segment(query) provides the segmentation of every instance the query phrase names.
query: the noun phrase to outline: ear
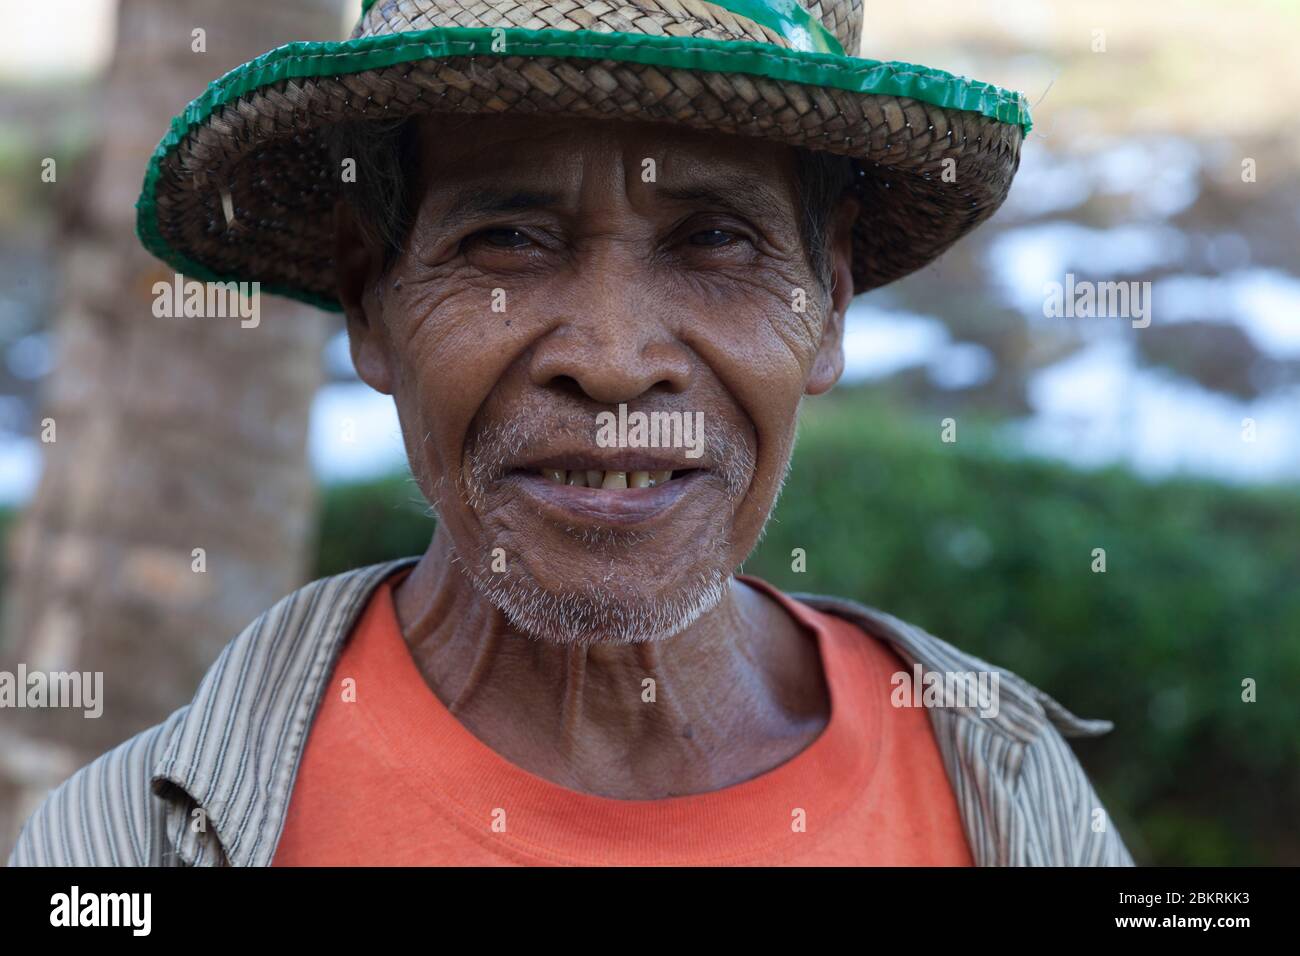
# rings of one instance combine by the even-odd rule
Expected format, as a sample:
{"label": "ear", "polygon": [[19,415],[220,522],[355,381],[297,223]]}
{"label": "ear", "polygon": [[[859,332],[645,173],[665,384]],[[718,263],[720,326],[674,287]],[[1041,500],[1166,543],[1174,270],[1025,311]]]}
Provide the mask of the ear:
{"label": "ear", "polygon": [[830,313],[824,326],[823,336],[805,390],[808,395],[817,395],[829,391],[842,375],[844,367],[843,338],[846,311],[853,297],[852,254],[852,230],[860,212],[859,199],[846,192],[842,197],[833,218],[829,252],[832,266],[832,284],[830,296]]}
{"label": "ear", "polygon": [[338,296],[344,312],[352,359],[359,377],[378,392],[392,394],[394,377],[390,354],[382,322],[382,296],[377,293],[381,277],[382,255],[365,237],[350,206],[340,199],[335,206],[335,237],[334,260]]}

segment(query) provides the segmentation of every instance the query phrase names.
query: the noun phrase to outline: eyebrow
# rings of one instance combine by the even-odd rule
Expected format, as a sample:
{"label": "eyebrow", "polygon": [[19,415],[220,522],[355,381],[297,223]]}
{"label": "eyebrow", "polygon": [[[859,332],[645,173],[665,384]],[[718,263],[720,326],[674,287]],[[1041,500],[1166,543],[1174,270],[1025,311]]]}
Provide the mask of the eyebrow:
{"label": "eyebrow", "polygon": [[468,222],[487,216],[539,208],[555,207],[563,201],[559,194],[524,190],[500,190],[477,187],[463,190],[452,195],[448,203],[448,211],[440,218],[440,228],[445,231],[453,231]]}
{"label": "eyebrow", "polygon": [[659,195],[670,200],[686,203],[698,203],[716,206],[746,218],[759,220],[767,213],[781,209],[784,205],[780,194],[758,179],[740,175],[731,175],[692,185],[678,186],[665,186],[659,190]]}
{"label": "eyebrow", "polygon": [[[758,220],[771,211],[782,207],[782,197],[760,180],[742,175],[721,176],[709,181],[679,186],[662,186],[656,195],[670,201],[714,206],[751,220]],[[440,229],[449,233],[482,217],[541,208],[553,208],[564,203],[560,193],[529,190],[504,190],[475,187],[457,192],[450,197],[447,211],[440,219]]]}

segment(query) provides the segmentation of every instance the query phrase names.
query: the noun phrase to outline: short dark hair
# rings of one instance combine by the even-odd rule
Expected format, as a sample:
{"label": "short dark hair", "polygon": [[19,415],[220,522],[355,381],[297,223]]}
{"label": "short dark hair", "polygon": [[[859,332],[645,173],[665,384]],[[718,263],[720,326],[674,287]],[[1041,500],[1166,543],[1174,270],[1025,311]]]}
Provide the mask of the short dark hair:
{"label": "short dark hair", "polygon": [[[347,158],[355,162],[355,180],[341,184],[343,198],[351,206],[365,240],[384,251],[383,270],[390,269],[411,229],[415,212],[411,192],[411,167],[416,151],[416,128],[412,118],[394,121],[361,121],[338,124],[324,131],[334,170]],[[801,214],[800,231],[810,267],[825,290],[831,289],[832,271],[829,250],[831,220],[842,194],[854,184],[855,166],[849,158],[826,152],[796,148],[796,176]]]}

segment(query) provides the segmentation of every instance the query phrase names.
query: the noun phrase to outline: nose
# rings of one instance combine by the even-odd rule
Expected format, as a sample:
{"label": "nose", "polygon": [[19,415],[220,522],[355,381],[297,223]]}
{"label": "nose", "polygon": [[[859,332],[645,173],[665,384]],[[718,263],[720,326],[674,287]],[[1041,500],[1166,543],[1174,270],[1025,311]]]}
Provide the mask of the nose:
{"label": "nose", "polygon": [[632,304],[640,297],[604,294],[590,300],[593,304],[579,316],[561,322],[536,345],[529,369],[532,382],[539,387],[575,391],[601,404],[627,403],[657,388],[673,393],[684,392],[691,384],[693,365],[688,349],[659,321],[652,307],[638,308]]}

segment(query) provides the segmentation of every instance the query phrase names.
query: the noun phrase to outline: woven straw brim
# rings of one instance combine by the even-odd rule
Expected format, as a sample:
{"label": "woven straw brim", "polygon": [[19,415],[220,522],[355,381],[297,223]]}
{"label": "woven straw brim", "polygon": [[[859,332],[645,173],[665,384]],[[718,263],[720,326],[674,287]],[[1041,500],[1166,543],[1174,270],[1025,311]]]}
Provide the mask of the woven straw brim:
{"label": "woven straw brim", "polygon": [[[389,121],[424,113],[519,114],[667,122],[730,135],[750,136],[851,157],[863,173],[855,178],[863,212],[854,230],[854,292],[880,287],[929,263],[998,208],[1008,193],[1029,121],[1022,96],[922,67],[776,49],[768,44],[640,35],[635,41],[590,31],[451,29],[284,46],[230,73],[179,115],[153,157],[138,208],[138,231],[146,248],[188,276],[211,281],[259,281],[263,289],[337,310],[333,250],[333,212],[339,181],[321,132],[334,123],[371,119]],[[493,33],[506,34],[508,54],[492,53]]]}

